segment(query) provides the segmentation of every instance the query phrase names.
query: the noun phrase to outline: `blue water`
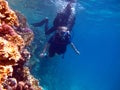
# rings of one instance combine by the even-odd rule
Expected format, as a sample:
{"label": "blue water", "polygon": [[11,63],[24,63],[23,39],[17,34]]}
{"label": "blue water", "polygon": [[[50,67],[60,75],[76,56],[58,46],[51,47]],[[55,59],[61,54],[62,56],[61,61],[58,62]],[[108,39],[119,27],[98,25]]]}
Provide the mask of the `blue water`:
{"label": "blue water", "polygon": [[[32,64],[31,68],[31,72],[36,78],[40,80],[40,85],[43,86],[44,90],[120,90],[120,1],[118,0],[79,0],[77,1],[76,12],[76,22],[74,26],[72,34],[73,36],[72,40],[80,52],[81,53],[80,55],[76,55],[76,54],[70,46],[68,46],[66,54],[64,59],[61,58],[61,56],[57,56],[53,58],[47,59],[40,59],[39,54],[43,48],[44,42],[43,33],[41,33],[43,28],[33,28],[32,26],[30,27],[34,29],[35,34],[35,38],[33,46],[37,45],[37,49],[35,51],[31,60],[31,62],[36,61]],[[29,24],[35,22],[42,20],[45,16],[49,17],[51,24],[56,14],[56,4],[59,5],[59,3],[55,0],[38,0],[34,2],[33,0],[18,0],[16,1],[14,0],[9,1],[9,2],[12,8],[16,9],[23,13],[26,17],[28,21]],[[37,40],[37,38],[39,38],[42,40]],[[40,41],[43,42],[43,43],[40,43]],[[57,0],[60,1],[62,0]]]}

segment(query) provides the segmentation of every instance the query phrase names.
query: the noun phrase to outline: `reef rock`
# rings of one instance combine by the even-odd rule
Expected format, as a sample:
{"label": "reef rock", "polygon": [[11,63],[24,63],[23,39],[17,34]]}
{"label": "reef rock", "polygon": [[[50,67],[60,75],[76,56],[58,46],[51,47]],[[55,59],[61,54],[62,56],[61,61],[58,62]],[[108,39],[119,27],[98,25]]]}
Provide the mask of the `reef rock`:
{"label": "reef rock", "polygon": [[16,11],[15,12],[18,18],[19,24],[18,28],[17,26],[16,28],[16,32],[20,35],[21,35],[24,40],[26,46],[30,45],[30,44],[34,37],[34,33],[33,32],[29,27],[28,22],[27,24],[27,20],[24,15],[23,16],[20,12]]}
{"label": "reef rock", "polygon": [[21,57],[21,55],[18,50],[18,47],[14,44],[8,41],[1,37],[0,38],[0,65],[14,65]]}
{"label": "reef rock", "polygon": [[12,27],[7,24],[4,23],[0,25],[0,37],[2,37],[8,41],[14,44],[15,45],[17,45],[19,50],[21,50],[25,45],[23,38],[15,32],[15,31]]}
{"label": "reef rock", "polygon": [[6,80],[8,76],[12,76],[13,69],[11,65],[7,65],[7,66],[0,65],[0,83],[1,83]]}
{"label": "reef rock", "polygon": [[19,24],[18,19],[14,11],[9,7],[8,2],[4,0],[0,0],[0,23],[5,22],[5,23],[10,25],[13,26],[18,26]]}
{"label": "reef rock", "polygon": [[25,67],[25,63],[30,59],[30,53],[26,48],[26,46],[30,44],[33,39],[34,34],[33,34],[32,30],[28,27],[26,19],[22,14],[18,13],[17,14],[8,6],[8,2],[5,0],[0,0],[0,90],[42,90],[42,89],[39,85],[37,79],[36,79],[30,74],[29,69],[28,67]]}

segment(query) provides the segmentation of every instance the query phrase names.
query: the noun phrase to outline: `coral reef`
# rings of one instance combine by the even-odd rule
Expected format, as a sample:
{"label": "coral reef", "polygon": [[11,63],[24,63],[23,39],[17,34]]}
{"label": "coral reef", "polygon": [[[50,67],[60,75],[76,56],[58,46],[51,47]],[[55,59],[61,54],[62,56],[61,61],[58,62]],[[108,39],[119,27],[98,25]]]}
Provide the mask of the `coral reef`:
{"label": "coral reef", "polygon": [[0,90],[41,90],[43,89],[39,86],[39,82],[30,74],[30,72],[29,68],[25,65],[28,60],[29,60],[31,56],[26,47],[27,46],[30,44],[33,39],[34,35],[32,31],[29,27],[27,23],[27,21],[25,17],[20,13],[19,12],[15,12],[8,6],[8,2],[5,0],[0,0]]}
{"label": "coral reef", "polygon": [[0,65],[9,65],[13,64],[13,65],[21,58],[21,54],[19,53],[18,48],[19,47],[15,46],[16,45],[8,41],[1,37],[0,38]]}
{"label": "coral reef", "polygon": [[15,30],[10,26],[8,24],[2,23],[0,26],[0,36],[7,40],[8,41],[14,44],[18,47],[19,47],[19,51],[20,50],[25,46],[23,38],[15,32]]}
{"label": "coral reef", "polygon": [[18,26],[19,24],[18,19],[14,11],[9,7],[8,2],[4,0],[0,0],[0,23],[5,22],[5,23],[10,25],[13,26]]}
{"label": "coral reef", "polygon": [[21,12],[15,11],[16,14],[18,18],[19,22],[20,22],[18,27],[16,27],[16,32],[20,35],[21,35],[24,40],[26,46],[29,45],[30,45],[31,41],[32,41],[34,36],[33,32],[29,27],[26,19],[25,16],[20,13]]}

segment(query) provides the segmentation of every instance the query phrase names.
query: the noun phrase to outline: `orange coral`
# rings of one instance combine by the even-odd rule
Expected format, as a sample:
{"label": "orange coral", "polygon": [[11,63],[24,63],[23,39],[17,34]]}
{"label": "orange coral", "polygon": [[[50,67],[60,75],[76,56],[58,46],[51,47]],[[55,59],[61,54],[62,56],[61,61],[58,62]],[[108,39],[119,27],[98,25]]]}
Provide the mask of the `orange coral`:
{"label": "orange coral", "polygon": [[[11,73],[10,72],[12,73],[12,66],[18,63],[17,62],[19,59],[20,61],[21,56],[20,51],[24,46],[24,41],[21,36],[16,33],[12,27],[4,23],[5,24],[0,25],[0,85],[3,81],[4,83],[5,78],[6,80],[9,75],[7,75]],[[3,88],[2,90],[4,90]]]}
{"label": "orange coral", "polygon": [[15,62],[17,62],[21,57],[21,56],[18,50],[18,47],[12,43],[7,41],[8,40],[3,39],[5,38],[0,37],[0,65],[9,65],[13,64],[14,66]]}
{"label": "orange coral", "polygon": [[25,46],[23,38],[15,32],[15,30],[10,26],[4,23],[1,25],[0,26],[0,36],[7,40],[15,45],[17,45],[19,50],[20,50]]}
{"label": "orange coral", "polygon": [[7,89],[3,89],[2,84],[8,77],[10,74],[12,77],[13,70],[12,66],[16,64],[19,59],[20,61],[21,56],[20,51],[20,49],[24,47],[24,41],[21,36],[17,34],[11,26],[12,26],[16,25],[17,27],[18,23],[17,16],[15,14],[9,7],[7,1],[3,0],[0,0],[0,89],[5,90]]}
{"label": "orange coral", "polygon": [[[20,58],[21,57],[20,52],[24,46],[24,41],[21,36],[16,33],[12,27],[4,23],[1,25],[0,26],[0,61],[3,60],[11,60],[11,61],[6,61],[6,64],[8,62],[8,65],[10,62],[14,63],[12,62],[17,62]],[[1,62],[4,63],[3,61]]]}
{"label": "orange coral", "polygon": [[32,86],[34,89],[35,90],[42,90],[42,87],[39,86],[39,83],[37,79],[36,79],[31,75],[28,67],[24,67],[24,73],[25,77],[27,77],[29,81],[29,82]]}
{"label": "orange coral", "polygon": [[[24,88],[28,87],[28,89],[35,90],[43,90],[37,85],[39,84],[37,80],[30,74],[29,69],[24,67],[25,62],[30,58],[30,53],[25,49],[25,45],[29,45],[30,43],[33,39],[33,33],[29,27],[27,25],[26,18],[20,14],[16,14],[19,16],[17,17],[14,11],[10,9],[9,5],[8,7],[8,2],[5,0],[0,0],[0,90],[16,90],[14,89],[19,90],[16,88],[19,88],[19,85],[17,85],[21,80],[24,84]],[[19,30],[20,27],[20,31],[17,35],[16,31],[19,31],[18,28]],[[20,24],[19,26],[18,20],[19,18]],[[12,76],[12,78],[7,77],[9,76]],[[12,82],[14,82],[14,86],[13,84]],[[22,76],[22,80],[21,78]],[[27,83],[28,82],[30,83]]]}
{"label": "orange coral", "polygon": [[13,70],[11,65],[5,66],[0,65],[0,83],[1,83],[6,80],[8,76],[12,76],[9,74],[12,74]]}
{"label": "orange coral", "polygon": [[18,19],[14,11],[12,10],[11,9],[8,4],[8,2],[4,0],[0,0],[0,23],[5,22],[5,23],[10,25],[13,26],[18,26],[19,24]]}

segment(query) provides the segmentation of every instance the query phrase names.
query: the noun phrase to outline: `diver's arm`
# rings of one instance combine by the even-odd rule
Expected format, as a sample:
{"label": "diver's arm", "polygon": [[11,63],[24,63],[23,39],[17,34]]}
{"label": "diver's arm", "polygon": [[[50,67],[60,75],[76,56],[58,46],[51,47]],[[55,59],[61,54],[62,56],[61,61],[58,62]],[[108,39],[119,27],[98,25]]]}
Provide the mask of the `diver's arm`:
{"label": "diver's arm", "polygon": [[49,43],[47,43],[44,48],[43,51],[43,53],[45,53],[49,46]]}
{"label": "diver's arm", "polygon": [[70,44],[71,46],[78,55],[80,55],[80,53],[72,42]]}
{"label": "diver's arm", "polygon": [[40,52],[40,56],[43,57],[44,57],[49,46],[49,43],[47,43],[44,48],[42,52],[41,54]]}

